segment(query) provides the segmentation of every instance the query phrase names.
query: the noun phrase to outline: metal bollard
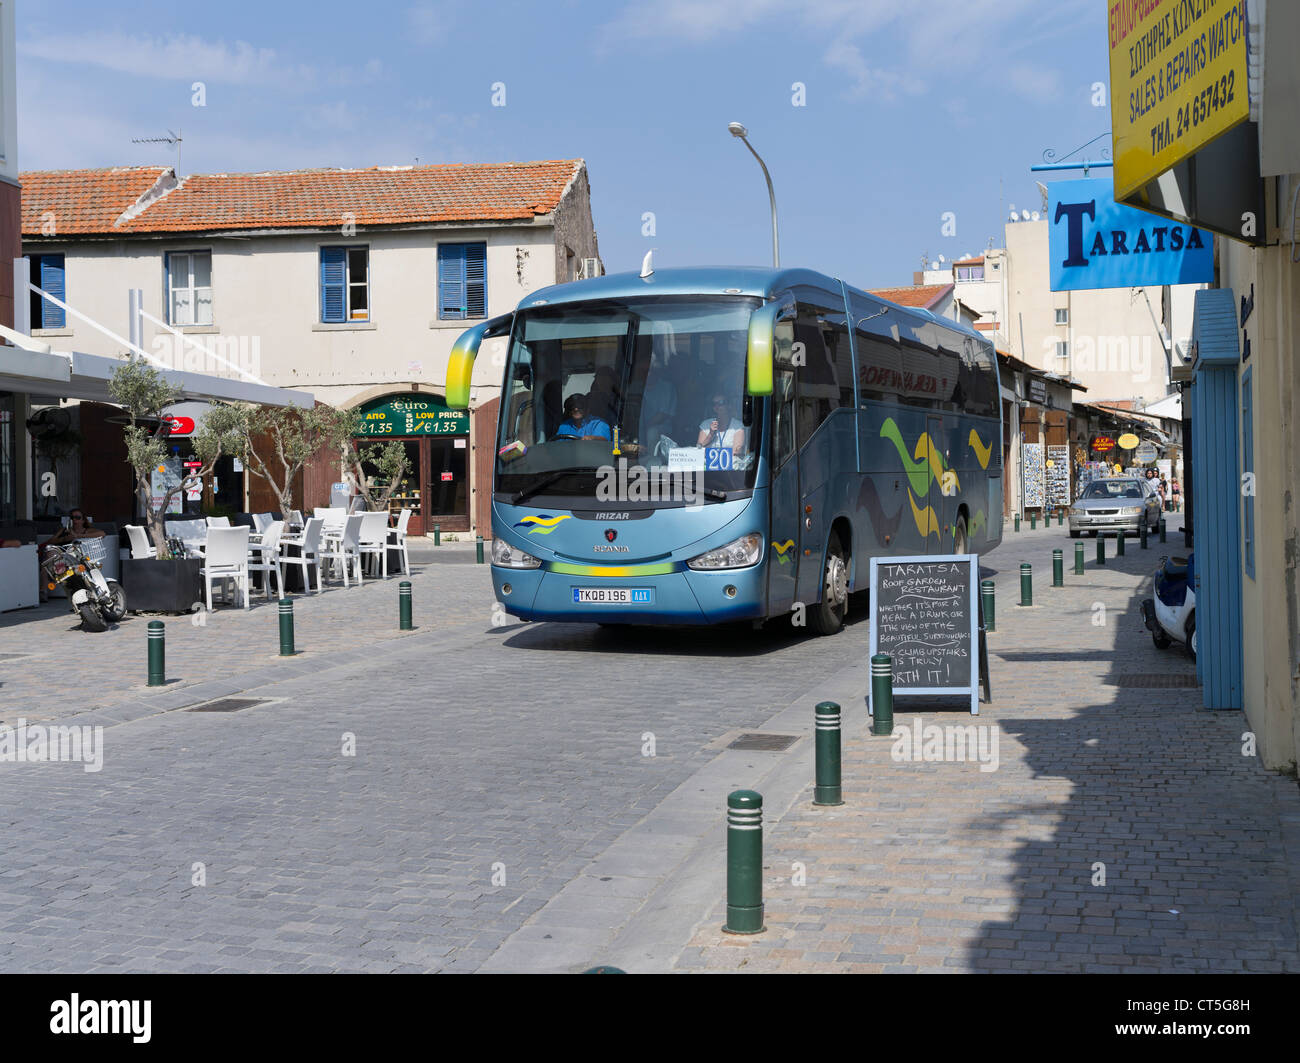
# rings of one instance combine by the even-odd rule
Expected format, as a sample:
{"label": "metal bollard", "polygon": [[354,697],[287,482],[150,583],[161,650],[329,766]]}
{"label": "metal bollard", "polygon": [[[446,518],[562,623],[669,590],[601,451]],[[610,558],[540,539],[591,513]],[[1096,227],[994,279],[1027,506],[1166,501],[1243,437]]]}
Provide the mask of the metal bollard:
{"label": "metal bollard", "polygon": [[1031,524],[1031,530],[1036,530],[1037,522],[1037,514],[1031,514],[1030,518]]}
{"label": "metal bollard", "polygon": [[1162,544],[1166,542],[1166,523],[1165,518],[1161,517],[1159,521],[1159,540]]}
{"label": "metal bollard", "polygon": [[147,643],[148,673],[148,686],[152,687],[165,685],[165,624],[161,621],[154,620],[148,622]]}
{"label": "metal bollard", "polygon": [[1084,575],[1084,545],[1081,541],[1075,543],[1074,574],[1079,575]]}
{"label": "metal bollard", "polygon": [[1064,587],[1063,572],[1063,549],[1053,549],[1053,587]]}
{"label": "metal bollard", "polygon": [[1018,513],[1014,515],[1014,528],[1015,532],[1019,532],[1021,529],[1021,517]]}
{"label": "metal bollard", "polygon": [[1020,606],[1025,607],[1033,606],[1032,583],[1032,565],[1026,562],[1020,565],[1021,598]]}
{"label": "metal bollard", "polygon": [[1116,557],[1125,555],[1125,546],[1126,534],[1121,527],[1117,537]]}
{"label": "metal bollard", "polygon": [[280,648],[279,655],[283,657],[295,655],[294,635],[293,601],[282,597],[279,601],[279,626]]}
{"label": "metal bollard", "polygon": [[893,728],[892,671],[892,658],[886,654],[877,654],[871,658],[871,707],[873,719],[872,734],[876,736],[892,736]]}
{"label": "metal bollard", "polygon": [[993,580],[985,579],[981,583],[982,602],[986,632],[995,632],[995,585]]}
{"label": "metal bollard", "polygon": [[1148,528],[1145,519],[1140,526],[1140,545],[1143,550],[1148,549]]}
{"label": "metal bollard", "polygon": [[1096,561],[1097,565],[1106,565],[1105,546],[1105,539],[1099,531],[1097,535]]}
{"label": "metal bollard", "polygon": [[441,529],[440,524],[436,524],[433,526],[434,536],[434,540],[435,546],[440,546]]}
{"label": "metal bollard", "polygon": [[412,584],[408,581],[401,581],[399,585],[399,629],[404,631],[413,630],[412,619]]}
{"label": "metal bollard", "polygon": [[814,806],[836,806],[844,804],[842,797],[841,770],[841,706],[833,702],[823,702],[815,706],[815,777]]}
{"label": "metal bollard", "polygon": [[480,564],[484,564],[484,542],[483,537],[480,535],[476,537],[476,563]]}
{"label": "metal bollard", "polygon": [[1065,510],[1062,508],[1058,508],[1057,514],[1058,522],[1058,527],[1063,527],[1065,520]]}
{"label": "metal bollard", "polygon": [[764,909],[762,897],[762,795],[750,790],[737,790],[728,795],[727,828],[727,912],[724,931],[733,934],[755,934],[764,931]]}

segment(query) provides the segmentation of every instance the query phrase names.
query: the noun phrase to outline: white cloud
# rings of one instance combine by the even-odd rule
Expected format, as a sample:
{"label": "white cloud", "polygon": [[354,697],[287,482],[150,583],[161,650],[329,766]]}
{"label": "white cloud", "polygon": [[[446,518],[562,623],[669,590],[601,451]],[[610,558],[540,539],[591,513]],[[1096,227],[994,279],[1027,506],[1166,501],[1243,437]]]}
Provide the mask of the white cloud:
{"label": "white cloud", "polygon": [[414,43],[423,46],[445,44],[455,23],[455,10],[450,4],[435,2],[422,2],[407,9],[406,18]]}
{"label": "white cloud", "polygon": [[850,80],[849,95],[853,97],[870,97],[892,102],[901,94],[919,94],[925,91],[924,82],[910,74],[871,67],[864,58],[859,47],[844,40],[836,40],[827,50],[822,60],[829,68],[841,70]]}

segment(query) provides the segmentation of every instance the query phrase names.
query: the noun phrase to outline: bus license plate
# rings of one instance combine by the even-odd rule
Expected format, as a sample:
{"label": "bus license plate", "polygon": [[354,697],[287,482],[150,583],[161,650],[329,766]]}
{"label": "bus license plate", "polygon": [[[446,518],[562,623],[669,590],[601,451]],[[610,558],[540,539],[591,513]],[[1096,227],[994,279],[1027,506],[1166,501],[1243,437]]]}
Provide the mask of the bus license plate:
{"label": "bus license plate", "polygon": [[622,588],[573,588],[573,604],[609,604],[630,605],[651,604],[652,592],[647,588],[638,589]]}

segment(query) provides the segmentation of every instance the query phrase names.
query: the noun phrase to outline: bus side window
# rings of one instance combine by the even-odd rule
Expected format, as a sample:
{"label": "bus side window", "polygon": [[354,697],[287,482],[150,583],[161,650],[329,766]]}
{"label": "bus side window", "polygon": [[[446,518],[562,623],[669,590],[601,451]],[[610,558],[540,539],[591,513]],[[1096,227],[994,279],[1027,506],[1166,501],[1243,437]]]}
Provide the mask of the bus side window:
{"label": "bus side window", "polygon": [[846,319],[843,311],[800,302],[798,307],[794,330],[795,343],[802,344],[802,364],[796,362],[798,375],[797,426],[799,443],[805,442],[842,402],[845,396],[852,397],[851,365]]}
{"label": "bus side window", "polygon": [[772,458],[772,469],[776,472],[795,451],[794,435],[795,383],[793,370],[778,365],[775,373],[772,401],[773,415]]}

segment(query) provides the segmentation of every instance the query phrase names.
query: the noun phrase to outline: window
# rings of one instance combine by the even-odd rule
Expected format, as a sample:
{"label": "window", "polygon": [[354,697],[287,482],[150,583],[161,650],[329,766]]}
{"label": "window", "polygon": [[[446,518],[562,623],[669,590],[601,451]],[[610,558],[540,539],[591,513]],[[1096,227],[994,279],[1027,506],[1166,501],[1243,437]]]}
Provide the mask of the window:
{"label": "window", "polygon": [[166,255],[169,323],[175,326],[208,325],[213,324],[210,251],[170,252]]}
{"label": "window", "polygon": [[1055,311],[1055,325],[1069,325],[1069,313],[1068,308],[1057,308]]}
{"label": "window", "polygon": [[[40,254],[30,256],[30,271],[31,283],[60,300],[66,301],[65,264],[64,254]],[[33,291],[30,303],[31,329],[60,329],[66,327],[66,315],[63,309],[48,301]]]}
{"label": "window", "polygon": [[1253,369],[1247,369],[1242,379],[1242,469],[1249,475],[1245,478],[1250,489],[1243,492],[1243,559],[1245,572],[1251,579],[1255,579],[1254,518],[1254,483],[1253,445]]}
{"label": "window", "polygon": [[438,248],[438,317],[444,320],[459,320],[485,317],[487,313],[486,272],[486,243],[464,243],[460,244],[440,244]]}
{"label": "window", "polygon": [[984,281],[984,268],[982,264],[977,266],[971,266],[957,267],[957,281]]}
{"label": "window", "polygon": [[1058,340],[1056,343],[1056,354],[1058,358],[1068,358],[1069,354],[1069,342],[1065,340]]}
{"label": "window", "polygon": [[799,445],[804,444],[836,408],[844,405],[855,406],[851,356],[846,316],[842,308],[837,310],[800,301],[794,326],[794,343],[803,345],[803,363],[798,370],[797,427]]}
{"label": "window", "polygon": [[368,246],[354,247],[322,247],[320,251],[320,310],[322,323],[366,322],[370,320],[368,290]]}

